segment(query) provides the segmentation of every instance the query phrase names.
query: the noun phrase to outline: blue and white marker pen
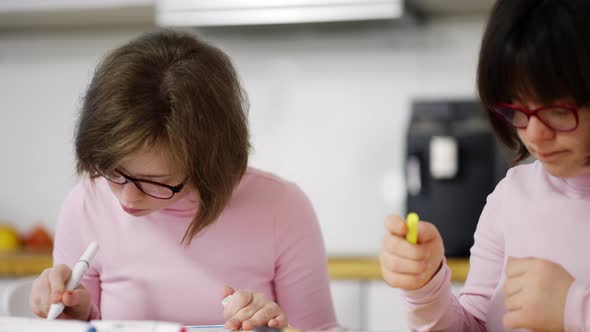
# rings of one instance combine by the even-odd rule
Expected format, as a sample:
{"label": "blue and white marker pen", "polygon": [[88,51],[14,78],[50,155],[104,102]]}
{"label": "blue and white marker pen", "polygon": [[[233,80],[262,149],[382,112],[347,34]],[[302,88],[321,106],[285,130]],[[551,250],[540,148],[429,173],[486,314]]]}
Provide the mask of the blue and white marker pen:
{"label": "blue and white marker pen", "polygon": [[[72,269],[71,275],[66,285],[65,289],[69,291],[77,288],[79,283],[88,269],[90,262],[94,257],[98,248],[97,242],[91,242],[88,247],[79,260]],[[47,315],[47,320],[54,320],[63,312],[64,308],[64,303],[58,303],[51,305]]]}

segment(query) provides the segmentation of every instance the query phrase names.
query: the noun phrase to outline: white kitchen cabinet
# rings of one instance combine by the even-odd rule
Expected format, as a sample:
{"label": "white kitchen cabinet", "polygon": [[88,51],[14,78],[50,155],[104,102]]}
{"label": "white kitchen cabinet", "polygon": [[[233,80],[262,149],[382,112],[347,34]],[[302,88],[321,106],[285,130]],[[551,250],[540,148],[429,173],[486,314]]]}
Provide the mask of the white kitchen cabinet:
{"label": "white kitchen cabinet", "polygon": [[337,319],[341,326],[354,330],[359,330],[362,328],[364,319],[363,314],[362,301],[364,288],[361,283],[357,281],[338,280],[331,282],[331,289],[333,301]]}
{"label": "white kitchen cabinet", "polygon": [[[409,331],[406,319],[405,311],[403,302],[401,298],[401,291],[397,289],[393,289],[383,282],[372,282],[367,289],[368,306],[366,310],[367,314],[367,325],[365,330],[372,331]],[[457,283],[452,284],[452,290],[454,294],[458,294],[459,290],[463,287],[463,284]]]}
{"label": "white kitchen cabinet", "polygon": [[[406,319],[405,311],[403,303],[401,299],[401,291],[397,289],[393,289],[381,281],[332,281],[332,295],[338,320],[341,325],[346,328],[369,331],[388,331],[392,332],[403,331],[409,331]],[[452,288],[453,293],[458,294],[459,290],[463,287],[463,283],[453,283]]]}
{"label": "white kitchen cabinet", "polygon": [[6,310],[4,300],[4,296],[7,289],[12,285],[16,283],[22,279],[12,278],[0,278],[0,316],[5,316],[6,314]]}
{"label": "white kitchen cabinet", "polygon": [[0,5],[0,29],[13,28],[21,28],[56,26],[76,26],[80,27],[92,25],[120,25],[155,24],[154,0],[36,0],[1,0]]}
{"label": "white kitchen cabinet", "polygon": [[392,288],[383,282],[372,282],[367,289],[367,298],[369,299],[366,310],[367,316],[366,320],[367,324],[364,330],[373,331],[409,331],[406,321],[405,313],[400,290]]}
{"label": "white kitchen cabinet", "polygon": [[59,10],[82,9],[112,8],[119,7],[137,6],[153,4],[153,0],[4,0],[0,2],[0,11],[22,12],[23,11],[52,11]]}

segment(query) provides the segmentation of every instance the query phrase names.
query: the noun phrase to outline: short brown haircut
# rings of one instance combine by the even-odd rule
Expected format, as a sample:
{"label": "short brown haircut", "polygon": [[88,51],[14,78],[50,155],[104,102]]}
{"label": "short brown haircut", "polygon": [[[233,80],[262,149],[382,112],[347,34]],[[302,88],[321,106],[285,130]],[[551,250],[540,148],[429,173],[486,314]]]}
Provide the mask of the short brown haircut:
{"label": "short brown haircut", "polygon": [[106,56],[98,66],[86,93],[76,127],[75,140],[78,174],[88,173],[93,180],[100,173],[107,174],[115,169],[122,159],[146,145],[153,146],[160,144],[168,148],[170,156],[178,167],[174,170],[188,175],[188,181],[198,192],[200,199],[197,213],[181,241],[188,246],[194,236],[217,219],[230,199],[233,191],[247,168],[250,145],[247,121],[247,101],[236,72],[228,56],[218,49],[187,33],[164,30],[143,35],[114,50]]}

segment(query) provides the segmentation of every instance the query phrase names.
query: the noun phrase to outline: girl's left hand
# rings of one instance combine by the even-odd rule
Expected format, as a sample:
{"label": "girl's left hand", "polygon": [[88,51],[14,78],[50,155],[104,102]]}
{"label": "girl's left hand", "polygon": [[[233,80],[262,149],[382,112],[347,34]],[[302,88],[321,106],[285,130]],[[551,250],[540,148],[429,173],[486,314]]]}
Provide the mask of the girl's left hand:
{"label": "girl's left hand", "polygon": [[506,278],[503,288],[506,312],[502,321],[507,328],[524,328],[539,331],[562,331],[564,327],[564,313],[567,295],[574,278],[560,265],[547,260],[535,258],[521,258],[509,257],[505,270]]}
{"label": "girl's left hand", "polygon": [[238,329],[251,330],[256,327],[265,326],[275,328],[280,328],[287,327],[287,317],[276,303],[267,298],[262,294],[247,290],[235,291],[232,287],[225,286],[223,292],[223,299],[232,294],[231,299],[224,307],[225,328],[229,330],[240,330]]}

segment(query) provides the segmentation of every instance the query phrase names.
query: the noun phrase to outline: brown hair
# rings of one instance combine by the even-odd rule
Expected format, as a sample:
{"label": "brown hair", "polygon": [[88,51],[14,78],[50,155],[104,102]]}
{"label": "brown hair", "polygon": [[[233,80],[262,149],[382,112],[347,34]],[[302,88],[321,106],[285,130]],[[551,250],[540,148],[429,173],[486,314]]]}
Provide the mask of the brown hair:
{"label": "brown hair", "polygon": [[223,52],[187,33],[167,30],[145,34],[112,51],[98,66],[86,93],[76,127],[75,140],[78,174],[87,173],[94,179],[99,173],[108,174],[114,170],[122,159],[142,147],[162,144],[168,148],[170,156],[178,167],[176,171],[188,174],[188,181],[198,192],[200,199],[198,212],[185,233],[182,242],[188,245],[194,236],[216,220],[229,200],[235,187],[246,170],[250,146],[247,122],[247,100],[230,59]]}

